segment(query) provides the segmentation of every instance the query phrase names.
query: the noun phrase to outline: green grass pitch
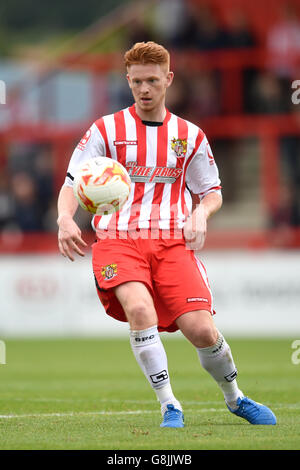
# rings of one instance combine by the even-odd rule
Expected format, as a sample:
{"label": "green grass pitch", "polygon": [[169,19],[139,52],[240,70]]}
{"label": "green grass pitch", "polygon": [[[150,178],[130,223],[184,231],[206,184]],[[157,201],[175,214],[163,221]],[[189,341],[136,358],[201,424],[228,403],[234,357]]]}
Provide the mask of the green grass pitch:
{"label": "green grass pitch", "polygon": [[7,364],[0,367],[0,449],[79,449],[135,450],[236,449],[300,449],[300,366],[292,363],[292,339],[235,339],[229,340],[239,373],[238,380],[239,386],[246,395],[271,407],[277,416],[278,426],[254,426],[231,414],[225,406],[222,394],[212,379],[201,367],[195,350],[187,341],[177,337],[170,340],[167,335],[161,335],[168,355],[173,391],[184,407],[186,426],[182,429],[163,429],[159,427],[161,420],[160,409],[154,393],[136,363],[127,339],[114,339],[6,340]]}

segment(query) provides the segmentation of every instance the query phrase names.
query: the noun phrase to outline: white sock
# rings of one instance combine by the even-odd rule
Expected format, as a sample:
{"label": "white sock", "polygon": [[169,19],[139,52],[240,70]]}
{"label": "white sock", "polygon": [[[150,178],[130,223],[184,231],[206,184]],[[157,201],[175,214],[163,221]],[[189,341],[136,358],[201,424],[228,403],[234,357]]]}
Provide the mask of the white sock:
{"label": "white sock", "polygon": [[175,408],[181,410],[182,412],[182,408],[180,403],[175,397],[172,390],[170,383],[169,383],[160,388],[155,390],[157,397],[157,398],[160,402],[161,406],[161,412],[163,416],[165,412],[168,404],[173,404]]}
{"label": "white sock", "polygon": [[244,397],[243,393],[239,390],[236,379],[237,374],[237,370],[233,360],[230,348],[223,336],[219,333],[217,341],[213,346],[205,348],[196,348],[201,364],[214,379],[215,379],[222,391],[226,402],[231,409],[236,409],[237,407],[236,402],[239,397]]}
{"label": "white sock", "polygon": [[130,341],[133,352],[137,361],[149,382],[161,404],[162,415],[164,413],[168,404],[174,404],[175,408],[182,410],[180,404],[176,399],[172,391],[169,377],[167,359],[166,353],[158,332],[157,325],[144,330],[130,330]]}

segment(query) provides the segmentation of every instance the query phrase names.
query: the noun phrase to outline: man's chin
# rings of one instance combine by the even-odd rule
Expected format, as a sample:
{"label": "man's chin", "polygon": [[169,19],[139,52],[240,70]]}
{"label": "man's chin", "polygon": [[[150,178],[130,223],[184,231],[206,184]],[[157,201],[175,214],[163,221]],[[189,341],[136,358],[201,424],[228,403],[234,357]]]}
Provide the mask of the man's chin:
{"label": "man's chin", "polygon": [[140,103],[141,108],[145,110],[152,110],[154,108],[153,101],[151,100],[145,101],[141,100]]}

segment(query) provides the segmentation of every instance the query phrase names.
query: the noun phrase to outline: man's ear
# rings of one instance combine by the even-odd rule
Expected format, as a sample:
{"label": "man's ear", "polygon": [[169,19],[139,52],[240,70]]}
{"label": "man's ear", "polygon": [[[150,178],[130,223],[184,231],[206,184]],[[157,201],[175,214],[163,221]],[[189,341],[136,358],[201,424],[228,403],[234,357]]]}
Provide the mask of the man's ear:
{"label": "man's ear", "polygon": [[168,87],[172,84],[174,76],[174,73],[171,71],[169,71],[167,75],[167,87]]}
{"label": "man's ear", "polygon": [[128,83],[128,84],[131,89],[131,81],[128,73],[126,76]]}

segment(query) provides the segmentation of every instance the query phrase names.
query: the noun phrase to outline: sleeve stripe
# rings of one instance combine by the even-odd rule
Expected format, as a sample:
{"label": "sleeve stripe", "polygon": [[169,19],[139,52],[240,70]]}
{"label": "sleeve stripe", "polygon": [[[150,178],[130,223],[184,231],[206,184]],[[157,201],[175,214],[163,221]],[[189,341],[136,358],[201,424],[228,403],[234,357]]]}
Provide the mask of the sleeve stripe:
{"label": "sleeve stripe", "polygon": [[107,157],[111,158],[111,154],[109,146],[107,134],[103,117],[95,121],[95,126],[96,125],[100,133],[103,140],[104,140],[106,151],[106,157]]}
{"label": "sleeve stripe", "polygon": [[222,186],[214,186],[216,187],[212,187],[201,193],[199,193],[201,196],[209,192],[213,191],[217,191],[222,189]]}
{"label": "sleeve stripe", "polygon": [[73,182],[74,178],[68,171],[67,173],[67,177],[69,177]]}

